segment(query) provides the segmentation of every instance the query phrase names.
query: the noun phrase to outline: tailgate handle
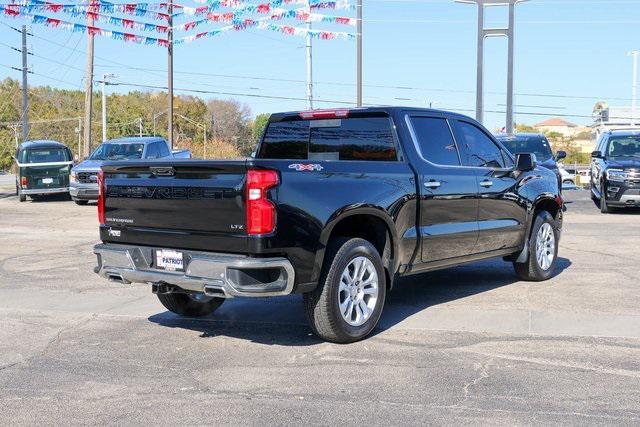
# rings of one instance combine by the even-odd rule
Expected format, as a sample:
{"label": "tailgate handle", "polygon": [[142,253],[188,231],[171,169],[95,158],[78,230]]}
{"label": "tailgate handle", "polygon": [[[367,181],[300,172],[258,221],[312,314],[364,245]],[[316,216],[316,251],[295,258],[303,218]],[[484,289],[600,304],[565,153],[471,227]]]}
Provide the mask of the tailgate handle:
{"label": "tailgate handle", "polygon": [[150,170],[153,175],[160,176],[174,176],[175,174],[175,169],[172,167],[150,167]]}

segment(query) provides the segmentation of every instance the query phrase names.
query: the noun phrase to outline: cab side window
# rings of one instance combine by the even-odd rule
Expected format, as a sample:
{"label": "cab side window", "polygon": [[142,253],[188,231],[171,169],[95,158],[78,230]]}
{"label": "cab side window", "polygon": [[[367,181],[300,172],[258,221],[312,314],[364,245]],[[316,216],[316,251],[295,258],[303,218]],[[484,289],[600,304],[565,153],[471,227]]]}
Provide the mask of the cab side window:
{"label": "cab side window", "polygon": [[417,147],[422,157],[430,162],[438,165],[459,166],[460,162],[458,150],[449,126],[446,119],[442,118],[424,117],[411,117],[410,120],[415,134]]}
{"label": "cab side window", "polygon": [[159,157],[164,158],[164,157],[168,157],[172,154],[171,153],[168,147],[167,143],[163,142],[158,142],[159,152]]}
{"label": "cab side window", "polygon": [[147,148],[146,158],[151,159],[155,159],[159,157],[159,148],[158,143],[153,143],[149,144]]}
{"label": "cab side window", "polygon": [[456,121],[456,126],[460,153],[463,165],[467,166],[497,168],[505,168],[505,162],[502,151],[484,131],[478,127],[470,123],[462,121]]}

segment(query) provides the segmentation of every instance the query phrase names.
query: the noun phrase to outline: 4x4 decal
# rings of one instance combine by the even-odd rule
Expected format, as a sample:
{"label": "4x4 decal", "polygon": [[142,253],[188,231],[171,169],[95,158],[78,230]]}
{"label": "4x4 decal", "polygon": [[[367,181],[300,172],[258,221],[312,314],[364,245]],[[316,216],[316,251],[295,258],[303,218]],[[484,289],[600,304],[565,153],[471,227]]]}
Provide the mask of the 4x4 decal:
{"label": "4x4 decal", "polygon": [[322,166],[318,164],[303,164],[295,163],[297,164],[292,164],[287,168],[291,169],[295,169],[297,171],[319,171],[324,170]]}

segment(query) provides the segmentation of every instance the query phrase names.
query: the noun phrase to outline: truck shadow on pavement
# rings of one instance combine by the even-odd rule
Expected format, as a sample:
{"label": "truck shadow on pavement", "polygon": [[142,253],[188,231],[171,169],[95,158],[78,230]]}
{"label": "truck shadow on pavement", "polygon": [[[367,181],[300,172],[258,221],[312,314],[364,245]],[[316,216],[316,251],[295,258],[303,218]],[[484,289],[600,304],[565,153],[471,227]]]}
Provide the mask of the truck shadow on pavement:
{"label": "truck shadow on pavement", "polygon": [[[199,332],[201,338],[214,338],[218,336],[231,337],[268,345],[307,346],[323,342],[313,335],[308,325],[304,314],[300,294],[287,297],[250,299],[234,299],[226,301],[216,313],[205,318],[182,318],[169,312],[165,312],[150,316],[149,321],[165,327],[186,329]],[[507,286],[527,286],[527,282],[519,282],[511,265],[499,260],[490,260],[402,278],[396,283],[392,292],[388,293],[384,310],[377,328],[372,332],[372,336],[391,328],[428,308],[459,300]],[[571,260],[559,257],[556,275],[560,274],[571,265]]]}

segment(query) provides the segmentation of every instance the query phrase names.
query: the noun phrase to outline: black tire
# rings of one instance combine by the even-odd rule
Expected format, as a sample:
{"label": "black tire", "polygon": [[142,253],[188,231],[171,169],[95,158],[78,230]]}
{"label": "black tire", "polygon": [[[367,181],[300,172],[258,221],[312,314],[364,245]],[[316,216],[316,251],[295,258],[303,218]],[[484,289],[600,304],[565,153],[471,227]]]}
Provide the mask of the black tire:
{"label": "black tire", "polygon": [[[204,299],[207,297],[192,296],[188,294],[178,293],[170,293],[166,294],[157,294],[158,298],[165,308],[170,311],[181,316],[196,317],[201,317],[209,315],[219,308],[224,302],[224,298],[214,298]],[[203,298],[203,301],[198,301],[197,298]]]}
{"label": "black tire", "polygon": [[18,190],[18,194],[19,202],[25,202],[27,200],[27,196],[23,194],[21,194]]}
{"label": "black tire", "polygon": [[88,204],[88,201],[86,200],[74,200],[74,202],[78,205],[83,206]]}
{"label": "black tire", "polygon": [[[535,218],[530,237],[527,243],[528,257],[527,261],[522,263],[514,262],[513,264],[516,273],[521,280],[530,281],[544,281],[550,279],[554,275],[557,264],[557,259],[559,243],[558,232],[555,221],[549,212],[545,211],[540,211]],[[537,238],[539,230],[545,224],[549,224],[553,233],[554,243],[554,248],[553,259],[550,266],[545,270],[539,264],[536,255]]]}
{"label": "black tire", "polygon": [[[384,267],[379,253],[371,243],[363,239],[357,238],[350,239],[342,238],[332,242],[327,251],[323,268],[318,285],[314,291],[304,294],[303,299],[306,314],[314,333],[321,338],[328,341],[338,343],[349,343],[358,341],[368,336],[377,324],[383,310],[386,294],[386,279]],[[362,325],[356,326],[350,324],[343,318],[339,307],[340,283],[342,274],[352,261],[358,257],[366,257],[374,266],[378,280],[378,293],[374,308],[369,316]]]}
{"label": "black tire", "polygon": [[600,186],[601,192],[601,196],[599,200],[599,204],[601,212],[601,213],[606,214],[611,212],[611,210],[606,201],[606,191],[605,184],[603,181]]}

